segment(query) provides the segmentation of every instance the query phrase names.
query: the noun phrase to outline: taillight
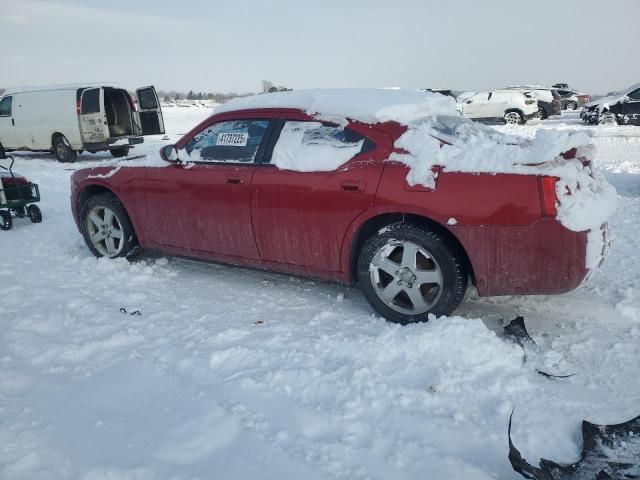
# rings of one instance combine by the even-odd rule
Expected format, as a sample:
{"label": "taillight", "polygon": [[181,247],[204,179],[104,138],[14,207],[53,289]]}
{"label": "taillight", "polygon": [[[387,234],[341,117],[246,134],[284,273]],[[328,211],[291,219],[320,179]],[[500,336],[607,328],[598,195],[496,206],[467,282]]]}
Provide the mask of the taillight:
{"label": "taillight", "polygon": [[527,99],[526,101],[525,99],[525,104],[530,105],[534,103],[535,103],[536,100],[532,99]]}
{"label": "taillight", "polygon": [[134,102],[134,101],[130,95],[127,95],[131,109],[132,113],[133,112],[137,111],[136,106]]}
{"label": "taillight", "polygon": [[81,101],[79,98],[76,103],[76,106],[77,114],[80,114],[81,110]]}
{"label": "taillight", "polygon": [[539,179],[539,188],[541,209],[543,217],[555,217],[557,214],[557,207],[556,184],[558,177],[542,176]]}

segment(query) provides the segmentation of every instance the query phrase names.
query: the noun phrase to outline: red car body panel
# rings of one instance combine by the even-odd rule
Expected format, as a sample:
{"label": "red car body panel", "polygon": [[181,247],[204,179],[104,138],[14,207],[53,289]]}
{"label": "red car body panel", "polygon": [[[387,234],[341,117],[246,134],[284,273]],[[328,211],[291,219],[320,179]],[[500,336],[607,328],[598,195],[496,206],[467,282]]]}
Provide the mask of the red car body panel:
{"label": "red car body panel", "polygon": [[[304,172],[281,170],[270,164],[200,164],[121,168],[114,172],[110,166],[77,171],[72,178],[72,209],[79,228],[81,203],[91,189],[102,188],[110,190],[120,199],[130,216],[141,247],[173,254],[349,283],[354,281],[353,260],[359,231],[381,215],[413,215],[437,224],[459,242],[468,257],[474,282],[480,295],[535,294],[563,293],[578,287],[586,275],[586,233],[569,231],[555,219],[542,215],[538,177],[529,175],[456,173],[439,170],[435,188],[407,185],[407,166],[388,160],[394,149],[394,142],[407,128],[394,122],[371,125],[349,121],[349,127],[368,137],[377,145],[375,149],[358,155],[334,172]],[[180,149],[198,132],[215,122],[237,119],[263,119],[316,120],[303,112],[290,109],[259,109],[224,113],[210,117],[186,134],[176,145]]]}

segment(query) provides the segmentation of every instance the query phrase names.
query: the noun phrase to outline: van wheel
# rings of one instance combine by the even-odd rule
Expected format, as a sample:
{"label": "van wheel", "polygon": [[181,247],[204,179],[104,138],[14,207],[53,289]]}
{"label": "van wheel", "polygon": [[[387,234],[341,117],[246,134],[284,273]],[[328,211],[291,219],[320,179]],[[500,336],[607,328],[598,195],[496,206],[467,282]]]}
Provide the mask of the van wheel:
{"label": "van wheel", "polygon": [[387,320],[402,324],[427,321],[430,313],[438,316],[451,314],[463,299],[467,283],[467,274],[462,254],[450,240],[441,234],[421,226],[404,223],[397,223],[368,239],[363,247],[358,260],[358,275],[362,290],[369,303]]}
{"label": "van wheel", "polygon": [[127,156],[129,152],[129,148],[122,148],[118,149],[110,149],[110,152],[113,157],[118,158]]}
{"label": "van wheel", "polygon": [[53,144],[53,152],[59,162],[66,163],[71,163],[76,161],[77,157],[77,152],[71,148],[70,144],[64,136],[59,135],[54,138]]}
{"label": "van wheel", "polygon": [[122,257],[131,257],[138,253],[139,249],[133,226],[124,207],[117,197],[109,193],[102,193],[89,198],[83,206],[80,217],[83,237],[90,251],[97,257],[107,257],[111,258]]}

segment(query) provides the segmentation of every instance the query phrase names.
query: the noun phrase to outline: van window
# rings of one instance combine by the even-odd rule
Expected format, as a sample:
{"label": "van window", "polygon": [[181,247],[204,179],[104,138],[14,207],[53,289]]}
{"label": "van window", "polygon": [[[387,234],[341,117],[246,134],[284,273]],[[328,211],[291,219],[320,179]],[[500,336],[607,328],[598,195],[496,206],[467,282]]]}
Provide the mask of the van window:
{"label": "van window", "polygon": [[142,110],[150,110],[157,109],[158,106],[155,93],[153,88],[146,88],[138,91],[138,98],[141,111]]}
{"label": "van window", "polygon": [[100,111],[99,97],[100,89],[95,88],[93,89],[88,89],[83,92],[82,97],[81,114],[99,113]]}
{"label": "van window", "polygon": [[9,116],[9,118],[12,114],[12,97],[9,97],[11,96],[3,98],[0,102],[0,116]]}

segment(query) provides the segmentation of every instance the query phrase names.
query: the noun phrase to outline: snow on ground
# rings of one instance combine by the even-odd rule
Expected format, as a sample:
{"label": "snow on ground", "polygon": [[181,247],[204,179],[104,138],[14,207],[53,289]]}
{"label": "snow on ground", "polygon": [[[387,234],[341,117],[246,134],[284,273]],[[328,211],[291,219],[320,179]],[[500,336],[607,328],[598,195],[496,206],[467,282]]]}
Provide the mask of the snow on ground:
{"label": "snow on ground", "polygon": [[[76,229],[69,211],[69,176],[74,170],[109,158],[109,154],[82,154],[74,165],[56,163],[50,155],[20,154],[15,168],[41,185],[44,222],[38,225],[16,219],[13,230],[0,235],[0,479],[75,479],[94,480],[306,478],[385,479],[518,479],[508,461],[507,422],[514,407],[513,439],[532,465],[542,456],[562,463],[579,460],[581,419],[616,424],[640,414],[640,384],[637,380],[640,361],[640,278],[637,253],[640,249],[640,127],[584,127],[573,111],[550,121],[496,128],[532,138],[540,128],[579,129],[593,133],[597,147],[596,161],[619,192],[618,209],[610,223],[613,240],[611,254],[583,287],[567,295],[479,299],[470,294],[453,317],[405,327],[390,324],[375,315],[357,289],[303,279],[182,259],[146,257],[136,263],[94,259]],[[521,349],[497,335],[501,322],[522,313],[541,352],[524,360]],[[166,124],[173,141],[210,112],[197,109],[167,109]],[[576,373],[567,380],[550,380],[536,374],[537,367],[555,373]],[[155,150],[164,142],[159,136],[136,148],[137,153]]]}

